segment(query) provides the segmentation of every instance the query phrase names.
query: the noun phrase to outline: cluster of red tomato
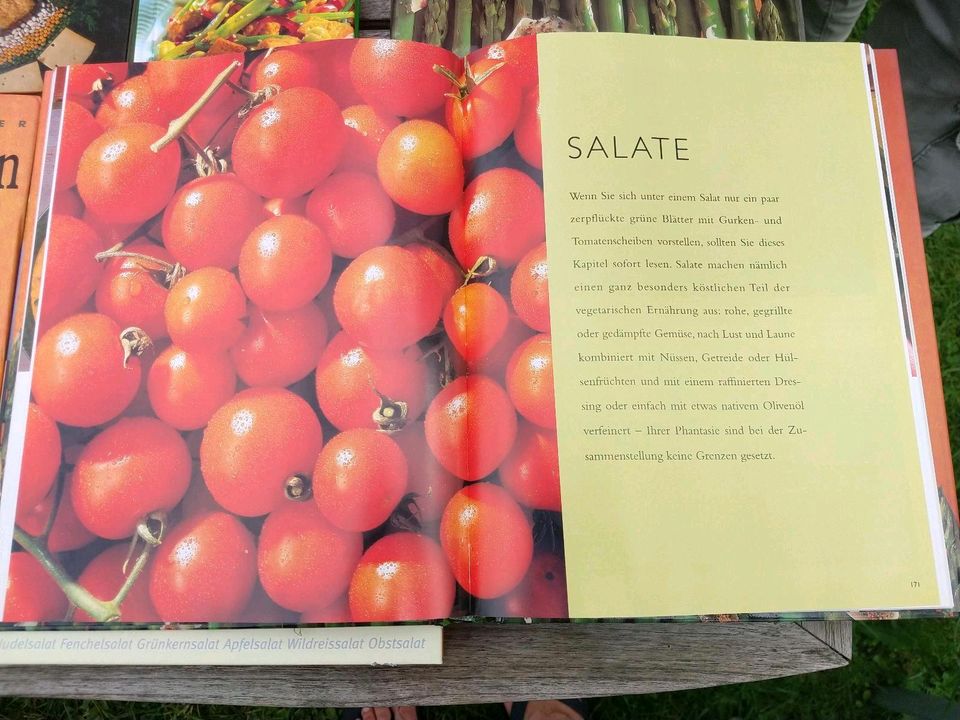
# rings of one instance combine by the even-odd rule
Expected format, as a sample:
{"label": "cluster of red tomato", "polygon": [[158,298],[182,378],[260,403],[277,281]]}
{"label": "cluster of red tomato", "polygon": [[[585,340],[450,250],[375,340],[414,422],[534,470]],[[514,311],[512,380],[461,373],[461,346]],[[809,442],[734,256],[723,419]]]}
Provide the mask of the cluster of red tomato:
{"label": "cluster of red tomato", "polygon": [[[441,618],[459,612],[548,617],[567,615],[561,541],[535,543],[535,515],[549,528],[559,528],[560,497],[548,298],[535,40],[528,38],[491,46],[464,68],[444,49],[386,40],[338,41],[278,50],[235,70],[195,116],[183,116],[236,58],[157,63],[128,78],[128,66],[72,69],[63,128],[45,265],[32,389],[16,520],[23,533],[40,536],[57,497],[60,506],[45,545],[79,570],[78,584],[106,602],[123,586],[128,540],[150,514],[166,513],[168,530],[122,604],[122,621],[357,622]],[[32,553],[13,552],[5,620],[60,620],[68,608],[65,596]],[[227,149],[201,163],[212,175],[185,169],[185,158],[208,144]],[[177,116],[188,121],[185,136],[173,141],[167,126]],[[113,83],[103,97],[87,92],[96,81]]]}

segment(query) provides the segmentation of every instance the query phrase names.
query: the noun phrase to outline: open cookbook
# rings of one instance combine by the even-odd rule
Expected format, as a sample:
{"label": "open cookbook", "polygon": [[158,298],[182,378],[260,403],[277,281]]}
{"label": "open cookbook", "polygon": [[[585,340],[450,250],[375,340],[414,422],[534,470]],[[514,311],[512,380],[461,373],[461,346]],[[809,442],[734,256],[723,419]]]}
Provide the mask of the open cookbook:
{"label": "open cookbook", "polygon": [[[699,41],[627,34],[556,33],[494,43],[462,59],[441,47],[396,40],[341,40],[179,61],[57,68],[46,79],[3,390],[3,467],[0,520],[0,604],[6,626],[355,624],[487,617],[532,618],[759,619],[949,613],[957,606],[957,507],[936,347],[895,56],[862,46]],[[625,67],[646,68],[625,86]]]}

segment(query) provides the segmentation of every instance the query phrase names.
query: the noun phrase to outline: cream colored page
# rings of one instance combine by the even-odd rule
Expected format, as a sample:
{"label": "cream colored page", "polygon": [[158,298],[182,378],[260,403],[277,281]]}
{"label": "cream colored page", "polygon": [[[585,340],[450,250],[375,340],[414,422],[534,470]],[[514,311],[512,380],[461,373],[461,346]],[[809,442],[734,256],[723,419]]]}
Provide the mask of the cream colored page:
{"label": "cream colored page", "polygon": [[571,34],[539,37],[547,235],[566,556],[571,617],[838,610],[936,605],[938,594],[889,248],[860,52],[858,46],[744,43],[612,35]]}

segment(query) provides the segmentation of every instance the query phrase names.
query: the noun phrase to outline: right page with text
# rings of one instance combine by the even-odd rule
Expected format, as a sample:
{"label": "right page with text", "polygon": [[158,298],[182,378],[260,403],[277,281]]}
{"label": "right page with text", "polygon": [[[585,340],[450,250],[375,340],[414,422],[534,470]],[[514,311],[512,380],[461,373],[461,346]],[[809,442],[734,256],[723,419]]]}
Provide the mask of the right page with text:
{"label": "right page with text", "polygon": [[[559,453],[570,617],[611,617],[942,607],[952,603],[922,392],[910,382],[909,357],[863,51],[858,45],[770,45],[570,34],[538,37],[544,185]],[[627,67],[645,69],[630,89],[617,81]],[[574,65],[590,68],[592,82],[570,83]]]}

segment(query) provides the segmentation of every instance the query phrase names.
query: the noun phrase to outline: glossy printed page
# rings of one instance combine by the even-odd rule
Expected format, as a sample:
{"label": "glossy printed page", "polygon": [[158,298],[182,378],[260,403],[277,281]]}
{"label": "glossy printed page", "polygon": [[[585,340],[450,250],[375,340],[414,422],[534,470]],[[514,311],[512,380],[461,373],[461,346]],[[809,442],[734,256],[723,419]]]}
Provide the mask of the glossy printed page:
{"label": "glossy printed page", "polygon": [[[467,614],[566,615],[556,445],[547,385],[528,375],[549,327],[543,266],[544,230],[536,122],[526,99],[537,75],[533,38],[466,72],[461,61],[443,49],[394,41],[331,41],[242,58],[231,55],[173,62],[72,68],[50,105],[64,126],[50,135],[59,148],[52,198],[42,199],[28,307],[22,307],[26,339],[14,393],[2,501],[12,546],[4,621],[315,623],[420,620]],[[527,274],[511,283],[515,265]]]}

